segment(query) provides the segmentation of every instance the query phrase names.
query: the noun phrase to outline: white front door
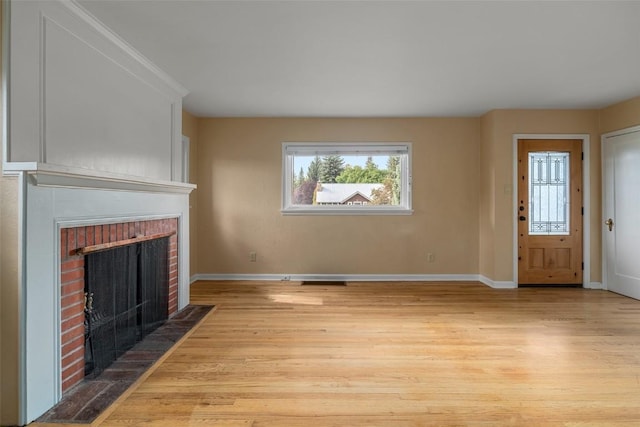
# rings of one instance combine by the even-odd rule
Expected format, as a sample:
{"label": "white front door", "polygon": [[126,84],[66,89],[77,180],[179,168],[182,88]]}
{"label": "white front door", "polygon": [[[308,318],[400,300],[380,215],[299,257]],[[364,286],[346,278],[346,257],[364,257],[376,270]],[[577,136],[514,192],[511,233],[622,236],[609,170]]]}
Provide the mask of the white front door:
{"label": "white front door", "polygon": [[626,133],[619,133],[603,137],[603,228],[604,278],[607,289],[640,300],[640,129],[636,128]]}

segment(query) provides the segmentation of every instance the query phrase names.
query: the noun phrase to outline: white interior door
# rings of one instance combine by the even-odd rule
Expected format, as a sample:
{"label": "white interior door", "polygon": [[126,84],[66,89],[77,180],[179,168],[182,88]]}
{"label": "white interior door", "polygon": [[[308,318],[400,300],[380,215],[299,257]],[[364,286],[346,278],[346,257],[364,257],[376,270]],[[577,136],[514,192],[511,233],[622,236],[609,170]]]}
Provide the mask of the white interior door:
{"label": "white interior door", "polygon": [[603,137],[603,223],[604,278],[607,289],[640,300],[640,262],[638,258],[640,251],[640,128],[626,133]]}

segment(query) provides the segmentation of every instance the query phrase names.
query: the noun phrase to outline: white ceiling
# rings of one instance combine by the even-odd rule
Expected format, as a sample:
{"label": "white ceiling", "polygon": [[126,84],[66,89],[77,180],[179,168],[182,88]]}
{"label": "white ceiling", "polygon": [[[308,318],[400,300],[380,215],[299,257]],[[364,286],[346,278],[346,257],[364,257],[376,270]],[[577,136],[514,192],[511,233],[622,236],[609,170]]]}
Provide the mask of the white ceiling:
{"label": "white ceiling", "polygon": [[599,108],[640,94],[640,1],[604,1],[497,1],[211,1],[159,0],[131,1],[79,0],[80,4],[189,90],[183,107],[199,116],[317,116],[322,117],[477,116],[495,108]]}

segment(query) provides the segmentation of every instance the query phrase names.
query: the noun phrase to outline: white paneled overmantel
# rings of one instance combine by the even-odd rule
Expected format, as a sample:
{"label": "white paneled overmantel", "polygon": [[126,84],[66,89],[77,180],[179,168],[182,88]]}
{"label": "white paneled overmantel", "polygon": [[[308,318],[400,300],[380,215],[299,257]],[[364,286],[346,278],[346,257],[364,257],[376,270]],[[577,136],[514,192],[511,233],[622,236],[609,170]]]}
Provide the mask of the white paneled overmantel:
{"label": "white paneled overmantel", "polygon": [[73,1],[52,1],[5,2],[4,28],[8,28],[5,39],[5,110],[10,112],[7,117],[4,142],[3,170],[8,173],[18,170],[33,170],[33,164],[92,170],[93,174],[108,173],[140,177],[148,180],[179,181],[182,175],[181,125],[182,99],[187,91]]}
{"label": "white paneled overmantel", "polygon": [[3,1],[3,173],[16,175],[18,183],[18,262],[20,288],[16,291],[19,316],[18,332],[20,344],[18,359],[19,418],[9,423],[24,426],[55,405],[62,396],[61,375],[60,289],[61,229],[81,225],[111,224],[174,217],[178,224],[178,309],[189,303],[189,194],[196,186],[182,181],[184,165],[182,135],[182,99],[187,91],[73,1],[47,0],[43,1]]}

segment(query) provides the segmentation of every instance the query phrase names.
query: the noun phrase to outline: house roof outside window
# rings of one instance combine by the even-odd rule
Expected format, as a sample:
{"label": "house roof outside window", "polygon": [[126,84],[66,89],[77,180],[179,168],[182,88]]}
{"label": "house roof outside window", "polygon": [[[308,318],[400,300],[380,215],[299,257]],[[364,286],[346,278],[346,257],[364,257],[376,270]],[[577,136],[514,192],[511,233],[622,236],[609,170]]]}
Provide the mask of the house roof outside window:
{"label": "house roof outside window", "polygon": [[383,184],[377,183],[318,183],[318,186],[316,196],[316,203],[321,204],[344,204],[358,194],[370,201],[371,201],[371,197],[372,191],[383,187]]}

